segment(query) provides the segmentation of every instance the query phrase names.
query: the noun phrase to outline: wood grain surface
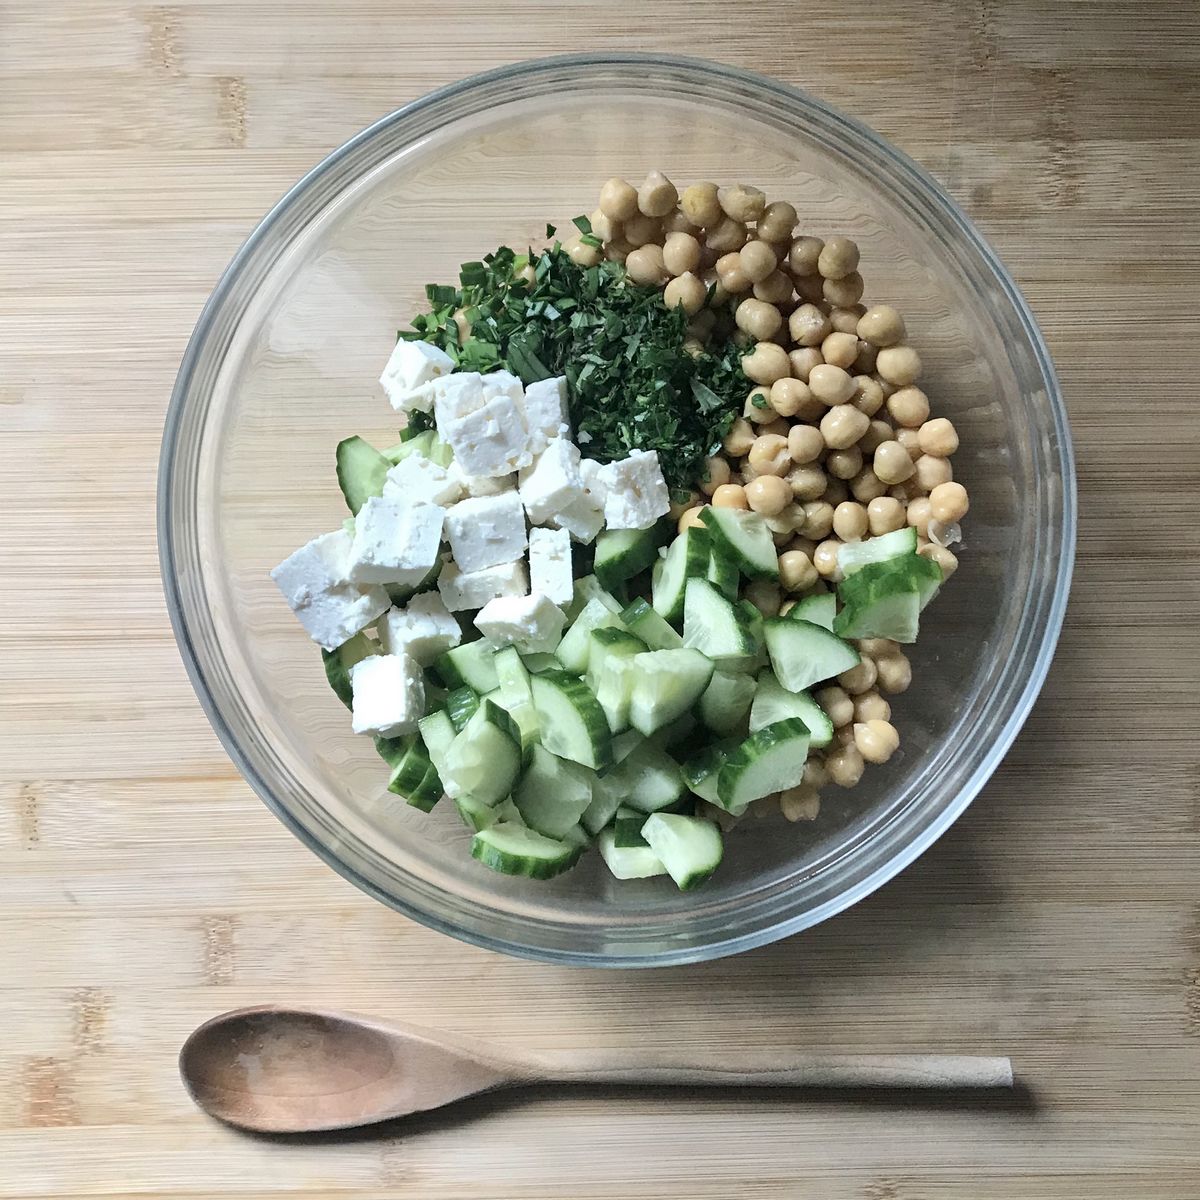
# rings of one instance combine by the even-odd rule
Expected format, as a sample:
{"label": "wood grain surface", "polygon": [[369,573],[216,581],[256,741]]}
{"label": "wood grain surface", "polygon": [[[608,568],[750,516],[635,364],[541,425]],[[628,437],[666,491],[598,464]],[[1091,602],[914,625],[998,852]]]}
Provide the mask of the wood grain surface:
{"label": "wood grain surface", "polygon": [[[1190,3],[908,0],[489,3],[105,3],[0,1],[0,1102],[0,1197],[387,1197],[407,1200],[728,1197],[826,1200],[1193,1200],[1200,1195],[1200,573],[1195,515],[1200,445],[1200,11]],[[357,893],[291,838],[238,778],[201,713],[176,653],[159,591],[153,492],[161,421],[179,358],[204,299],[241,238],[295,178],[360,126],[433,86],[506,60],[587,48],[654,48],[705,54],[800,83],[869,122],[929,167],[970,210],[1025,288],[1058,361],[1076,437],[1081,483],[1081,550],[1071,613],[1047,690],[1007,762],[961,822],[913,868],[859,907],[813,932],[732,960],[654,973],[582,972],[509,960],[426,931]],[[1011,1054],[1025,1086],[1010,1100],[549,1091],[473,1102],[462,1115],[422,1117],[384,1136],[278,1141],[243,1138],[200,1117],[180,1089],[173,1060],[187,1031],[217,1010],[268,1001],[350,1007],[536,1050],[587,1044]]]}

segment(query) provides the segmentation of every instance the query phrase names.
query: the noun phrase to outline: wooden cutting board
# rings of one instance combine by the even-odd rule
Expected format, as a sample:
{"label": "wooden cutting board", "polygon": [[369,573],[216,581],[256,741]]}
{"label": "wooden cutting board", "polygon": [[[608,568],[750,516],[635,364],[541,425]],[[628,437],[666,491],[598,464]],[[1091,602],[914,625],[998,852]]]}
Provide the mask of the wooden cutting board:
{"label": "wooden cutting board", "polygon": [[[408,1200],[687,1197],[829,1200],[1195,1200],[1200,1192],[1200,755],[1197,487],[1200,482],[1200,220],[1200,13],[1184,3],[892,0],[512,4],[186,2],[146,4],[0,2],[0,1128],[0,1197],[387,1197]],[[154,531],[154,477],[163,409],[192,323],[225,262],[261,214],[308,166],[368,121],[435,85],[522,56],[588,48],[650,48],[708,54],[804,85],[866,120],[928,166],[971,211],[1026,289],[1059,363],[1078,445],[1082,518],[1078,581],[1059,655],[1041,703],[1003,768],[958,826],[918,864],[858,908],[810,933],[730,961],[647,973],[583,972],[508,960],[428,932],[360,895],[294,841],[241,782],[206,723],[182,670],[159,594]],[[616,1043],[1011,1052],[1026,1087],[1007,1104],[663,1094],[538,1094],[414,1121],[401,1136],[294,1143],[250,1140],[213,1125],[191,1109],[176,1080],[173,1057],[186,1031],[216,1010],[273,999],[346,1006],[526,1045]]]}

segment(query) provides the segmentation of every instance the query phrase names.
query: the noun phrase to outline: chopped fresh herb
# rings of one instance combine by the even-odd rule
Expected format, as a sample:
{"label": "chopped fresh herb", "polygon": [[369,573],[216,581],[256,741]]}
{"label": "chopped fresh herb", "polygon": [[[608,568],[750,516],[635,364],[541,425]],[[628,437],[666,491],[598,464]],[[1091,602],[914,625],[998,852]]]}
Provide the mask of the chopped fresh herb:
{"label": "chopped fresh herb", "polygon": [[758,394],[753,397],[751,402],[754,407],[758,409],[765,409],[768,403],[765,397],[760,394]]}

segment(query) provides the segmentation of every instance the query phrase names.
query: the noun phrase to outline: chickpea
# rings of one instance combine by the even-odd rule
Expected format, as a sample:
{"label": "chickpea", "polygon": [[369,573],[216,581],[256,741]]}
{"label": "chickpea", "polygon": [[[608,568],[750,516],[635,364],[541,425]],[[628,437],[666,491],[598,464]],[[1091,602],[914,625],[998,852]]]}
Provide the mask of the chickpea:
{"label": "chickpea", "polygon": [[748,584],[744,592],[744,598],[760,611],[764,617],[775,617],[778,613],[782,599],[779,587],[773,583],[762,580],[757,580]]}
{"label": "chickpea", "polygon": [[[777,475],[764,474],[744,486],[749,509],[768,517],[773,517],[783,512],[793,501],[792,490],[785,480]],[[791,529],[778,531],[790,538]]]}
{"label": "chickpea", "polygon": [[872,536],[877,536],[902,529],[905,524],[905,507],[899,500],[886,496],[880,496],[870,501],[867,506],[868,527]]}
{"label": "chickpea", "polygon": [[759,342],[764,342],[774,337],[781,327],[783,318],[776,306],[751,298],[740,303],[735,314],[735,320],[738,327]]}
{"label": "chickpea", "polygon": [[929,402],[927,396],[921,389],[912,386],[900,388],[887,398],[887,411],[895,423],[906,428],[915,429],[927,421],[929,414]]}
{"label": "chickpea", "polygon": [[[851,404],[839,402],[829,409],[820,422],[820,430],[827,446],[833,449],[846,449],[853,445],[868,429],[870,422],[869,418]],[[838,368],[826,367],[822,370],[838,370]]]}
{"label": "chickpea", "polygon": [[792,466],[787,439],[777,434],[760,434],[748,454],[748,465],[759,475],[783,476]]}
{"label": "chickpea", "polygon": [[563,248],[572,261],[579,266],[588,267],[597,265],[601,260],[602,255],[600,248],[591,245],[582,241],[581,235],[575,235],[563,243]]}
{"label": "chickpea", "polygon": [[760,426],[759,431],[759,436],[768,435],[772,435],[782,437],[785,441],[790,430],[790,423],[781,417],[776,418]]}
{"label": "chickpea", "polygon": [[793,294],[793,287],[791,278],[783,271],[775,270],[763,280],[755,283],[752,290],[755,298],[775,304],[786,304],[791,301]]}
{"label": "chickpea", "polygon": [[654,244],[647,244],[637,248],[628,255],[626,266],[629,277],[633,282],[643,286],[658,286],[664,283],[668,277],[662,247]]}
{"label": "chickpea", "polygon": [[721,207],[727,216],[738,222],[755,222],[764,216],[766,205],[765,195],[761,190],[745,184],[737,184],[731,187],[718,189],[718,197]]}
{"label": "chickpea", "polygon": [[[835,279],[825,278],[822,288],[824,298],[832,305],[841,309],[849,309],[860,301],[864,290],[864,282],[862,277],[856,270],[841,278]],[[854,328],[846,331],[856,334],[857,319],[855,319]]]}
{"label": "chickpea", "polygon": [[884,401],[883,395],[878,383],[868,375],[862,374],[852,375],[855,390],[849,402],[869,417],[874,417],[883,405]]}
{"label": "chickpea", "polygon": [[953,472],[949,459],[923,454],[915,462],[915,478],[917,484],[923,492],[929,493],[942,484],[952,482]]}
{"label": "chickpea", "polygon": [[791,533],[786,530],[776,530],[771,528],[770,520],[777,520],[777,518],[763,519],[771,533],[773,545],[777,552],[785,546],[790,539]]}
{"label": "chickpea", "polygon": [[678,276],[695,272],[699,266],[701,250],[699,241],[687,232],[674,232],[667,235],[663,248],[663,254],[665,265],[672,275]]}
{"label": "chickpea", "polygon": [[840,729],[854,720],[854,703],[846,693],[845,689],[832,683],[814,691],[813,697],[826,715],[833,723],[834,729]]}
{"label": "chickpea", "polygon": [[899,643],[890,639],[878,637],[857,639],[854,643],[860,654],[869,656],[876,659],[901,653]]}
{"label": "chickpea", "polygon": [[[669,281],[664,289],[663,298],[665,306],[669,308],[680,307],[691,317],[701,313],[707,293],[707,289],[701,280],[694,274],[687,272]],[[689,331],[694,336],[701,334],[708,337],[708,331],[697,328],[693,330],[689,325]],[[650,247],[643,247],[633,253],[640,254]]]}
{"label": "chickpea", "polygon": [[836,582],[841,580],[841,573],[838,564],[838,554],[842,543],[835,539],[827,539],[819,544],[814,552],[813,561],[818,573],[824,578]]}
{"label": "chickpea", "polygon": [[824,500],[835,508],[850,499],[850,493],[845,481],[835,478],[829,478],[824,492],[820,498]]}
{"label": "chickpea", "polygon": [[925,498],[917,498],[909,502],[906,514],[906,521],[909,526],[917,529],[919,536],[928,537],[928,525],[932,516],[930,500]]}
{"label": "chickpea", "polygon": [[872,454],[879,445],[886,441],[895,440],[895,432],[889,423],[880,419],[872,419],[867,431],[860,440],[858,444],[864,455]]}
{"label": "chickpea", "polygon": [[740,255],[736,252],[731,252],[718,259],[715,267],[716,273],[722,287],[731,295],[736,295],[746,292],[751,286],[750,281],[741,267]]}
{"label": "chickpea", "polygon": [[815,820],[820,812],[820,799],[816,789],[802,784],[780,793],[779,798],[780,809],[786,819],[790,822]]}
{"label": "chickpea", "polygon": [[796,209],[790,203],[778,201],[766,205],[757,222],[757,233],[760,239],[770,242],[783,242],[789,240],[798,220]]}
{"label": "chickpea", "polygon": [[788,322],[789,334],[796,345],[808,347],[818,346],[828,337],[832,330],[828,317],[820,308],[812,304],[802,304],[791,313]]}
{"label": "chickpea", "polygon": [[785,591],[792,592],[804,591],[816,584],[820,578],[809,555],[800,550],[790,549],[779,556],[778,563],[781,585]]}
{"label": "chickpea", "polygon": [[824,494],[827,484],[827,478],[823,470],[814,463],[797,466],[786,474],[786,479],[792,490],[794,498],[798,501],[804,502],[818,499]]}
{"label": "chickpea", "polygon": [[681,345],[682,351],[694,359],[704,352],[704,344],[699,338],[692,336],[687,336],[683,341]]}
{"label": "chickpea", "polygon": [[703,528],[704,524],[700,516],[702,509],[701,505],[687,509],[683,512],[678,519],[677,530],[681,534],[689,528]]}
{"label": "chickpea", "polygon": [[844,788],[851,788],[859,783],[865,770],[864,760],[855,745],[842,745],[826,754],[825,766],[832,783]]}
{"label": "chickpea", "polygon": [[[789,551],[799,551],[804,553],[811,559],[812,555],[816,548],[816,544],[812,539],[797,535],[789,542],[787,547]],[[802,527],[804,520],[804,505],[797,505],[801,516],[794,526],[798,529]]]}
{"label": "chickpea", "polygon": [[[860,313],[860,306],[846,307],[831,306],[829,316],[831,328],[834,332],[856,334],[857,323]],[[822,291],[822,300],[826,299]],[[822,281],[822,289],[824,288],[824,281]]]}
{"label": "chickpea", "polygon": [[788,265],[793,274],[800,276],[811,276],[817,274],[819,257],[824,247],[824,242],[820,239],[808,236],[800,236],[792,241],[788,256]]}
{"label": "chickpea", "polygon": [[777,270],[777,262],[774,250],[764,242],[759,240],[753,240],[746,243],[739,252],[742,269],[752,283],[760,282]]}
{"label": "chickpea", "polygon": [[744,224],[726,216],[721,218],[718,223],[706,230],[706,239],[709,247],[720,254],[738,251],[745,243],[748,235]]}
{"label": "chickpea", "polygon": [[741,359],[742,372],[754,382],[765,385],[773,384],[776,380],[788,377],[790,373],[790,365],[787,353],[779,346],[769,342],[759,341],[752,352]]}
{"label": "chickpea", "polygon": [[[626,240],[623,235],[621,237],[606,243],[603,248],[603,255],[606,260],[624,263],[629,253],[635,248],[632,243]],[[532,286],[533,279],[529,282]]]}
{"label": "chickpea", "polygon": [[894,345],[880,350],[877,357],[876,370],[883,379],[900,387],[914,384],[921,374],[921,361],[915,349],[905,345]]}
{"label": "chickpea", "polygon": [[[754,425],[765,426],[776,419],[776,415],[770,404],[770,388],[761,385],[752,389],[748,395],[743,410],[743,416]],[[756,437],[761,435],[763,431],[760,427],[756,432]]]}
{"label": "chickpea", "polygon": [[796,295],[803,302],[821,306],[825,304],[823,292],[823,281],[819,275],[804,275],[802,276],[793,276]]}
{"label": "chickpea", "polygon": [[[891,705],[873,688],[854,697],[854,721],[863,723],[873,720],[889,720],[891,715]],[[869,659],[864,661],[873,661]]]}
{"label": "chickpea", "polygon": [[844,542],[858,541],[867,535],[868,521],[866,507],[854,501],[844,501],[835,507],[833,523],[833,532]]}
{"label": "chickpea", "polygon": [[825,363],[844,369],[851,367],[857,356],[857,339],[853,334],[834,332],[828,335],[821,343],[821,350]]}
{"label": "chickpea", "polygon": [[632,185],[620,177],[612,177],[602,185],[599,200],[599,209],[610,219],[617,222],[624,222],[638,214],[638,192]]}
{"label": "chickpea", "polygon": [[917,552],[922,556],[936,563],[941,568],[943,579],[947,579],[957,570],[958,564],[957,556],[947,548],[931,542],[928,546],[921,547]]}
{"label": "chickpea", "polygon": [[806,385],[790,377],[777,380],[770,387],[769,399],[772,410],[782,417],[793,417],[811,396]]}
{"label": "chickpea", "polygon": [[676,233],[685,233],[694,237],[699,231],[680,210],[675,209],[665,215],[662,219],[662,226],[665,235]]}
{"label": "chickpea", "polygon": [[930,515],[941,523],[948,524],[961,520],[969,510],[969,500],[967,492],[961,483],[947,482],[934,487],[929,496]]}
{"label": "chickpea", "polygon": [[696,491],[691,491],[684,493],[675,493],[676,498],[670,499],[669,512],[670,519],[677,522],[680,517],[690,508],[700,505],[702,496]]}
{"label": "chickpea", "polygon": [[860,255],[858,245],[848,238],[837,236],[827,239],[819,254],[816,266],[821,276],[826,279],[842,279],[858,269]]}
{"label": "chickpea", "polygon": [[824,362],[818,348],[812,347],[804,347],[790,351],[788,356],[792,374],[796,378],[807,383],[810,378],[811,370]]}
{"label": "chickpea", "polygon": [[801,505],[790,498],[789,501],[779,513],[773,516],[767,516],[764,521],[773,533],[787,532],[791,536],[803,521],[803,509]]}
{"label": "chickpea", "polygon": [[[832,505],[822,499],[803,503],[804,519],[798,532],[805,538],[817,543],[828,537],[832,530],[834,510]],[[815,557],[818,547],[814,546],[812,553]]]}
{"label": "chickpea", "polygon": [[754,442],[757,435],[746,420],[739,418],[734,421],[723,442],[723,448],[726,454],[734,458],[741,458],[745,456]]}
{"label": "chickpea", "polygon": [[957,432],[952,422],[944,417],[925,421],[918,431],[919,444],[924,454],[936,457],[948,458],[959,448],[959,440]]}
{"label": "chickpea", "polygon": [[731,469],[727,460],[720,457],[711,457],[706,460],[706,480],[699,485],[701,491],[706,495],[711,497],[717,488],[730,483]]}
{"label": "chickpea", "polygon": [[893,485],[902,483],[914,474],[914,463],[904,448],[897,440],[883,443],[875,449],[873,460],[873,471],[884,484]]}
{"label": "chickpea", "polygon": [[867,656],[863,656],[858,664],[837,676],[838,684],[852,697],[865,693],[874,688],[877,678],[877,670],[874,660]]}
{"label": "chickpea", "polygon": [[872,468],[867,467],[850,482],[850,491],[856,500],[865,504],[886,494],[887,486],[878,477]]}
{"label": "chickpea", "polygon": [[453,313],[452,318],[455,324],[458,334],[459,342],[463,341],[470,335],[471,323],[463,309],[458,309]]}
{"label": "chickpea", "polygon": [[840,480],[848,480],[854,478],[863,468],[863,454],[856,445],[849,448],[830,451],[825,460],[825,470],[833,477]]}
{"label": "chickpea", "polygon": [[824,765],[818,757],[810,757],[805,764],[802,784],[818,790],[828,785],[829,777]]}
{"label": "chickpea", "polygon": [[603,242],[607,243],[620,235],[620,224],[606,215],[600,208],[590,213],[591,232]]}
{"label": "chickpea", "polygon": [[801,464],[811,463],[821,456],[825,449],[824,439],[817,428],[806,425],[794,425],[788,435],[789,452],[794,462]]}
{"label": "chickpea", "polygon": [[810,390],[815,398],[831,407],[845,404],[854,393],[855,387],[852,377],[842,368],[824,362],[813,367],[809,374],[808,383]]}
{"label": "chickpea", "polygon": [[921,456],[917,431],[910,428],[901,428],[895,431],[894,438],[906,451],[914,462]]}
{"label": "chickpea", "polygon": [[684,215],[694,226],[708,228],[716,224],[722,219],[723,213],[718,198],[718,190],[716,184],[708,182],[701,182],[690,186],[683,191],[679,204]]}
{"label": "chickpea", "polygon": [[879,384],[886,400],[894,393],[899,390],[898,386],[888,381],[876,370],[872,373],[872,377]]}
{"label": "chickpea", "polygon": [[877,305],[868,309],[861,318],[857,327],[858,336],[876,347],[886,347],[902,342],[907,332],[903,319],[896,309],[887,305]]}
{"label": "chickpea", "polygon": [[647,217],[661,218],[674,209],[679,195],[674,185],[659,170],[652,170],[647,175],[637,194],[638,209]]}
{"label": "chickpea", "polygon": [[880,763],[887,762],[899,747],[899,736],[897,730],[887,720],[872,720],[854,725],[854,743],[865,762]]}
{"label": "chickpea", "polygon": [[[877,351],[875,347],[859,338],[857,343],[858,350],[852,370],[855,374],[869,376],[875,371],[877,363]],[[881,404],[882,402],[882,389],[880,389]]]}
{"label": "chickpea", "polygon": [[662,231],[660,222],[641,213],[637,213],[623,224],[622,230],[624,238],[635,247],[652,244],[658,244],[662,242]]}

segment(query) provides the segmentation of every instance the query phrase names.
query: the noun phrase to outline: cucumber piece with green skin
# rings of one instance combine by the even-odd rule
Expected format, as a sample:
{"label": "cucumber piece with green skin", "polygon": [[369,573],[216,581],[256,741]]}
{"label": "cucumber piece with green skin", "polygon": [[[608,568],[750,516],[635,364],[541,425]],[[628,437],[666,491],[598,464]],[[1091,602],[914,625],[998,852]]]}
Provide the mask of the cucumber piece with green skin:
{"label": "cucumber piece with green skin", "polygon": [[603,829],[597,839],[597,847],[602,858],[614,877],[619,880],[642,879],[667,874],[666,868],[658,857],[644,841],[640,846],[619,846],[612,829]]}
{"label": "cucumber piece with green skin", "polygon": [[730,753],[738,747],[744,739],[725,739],[707,747],[682,764],[681,770],[686,784],[690,791],[701,798],[719,807],[725,807],[719,797],[717,786],[720,770]]}
{"label": "cucumber piece with green skin", "polygon": [[561,664],[554,654],[539,652],[526,652],[520,654],[523,662],[531,674],[540,674],[550,671],[558,671],[562,669]]}
{"label": "cucumber piece with green skin", "polygon": [[764,622],[765,641],[771,665],[777,680],[789,691],[799,692],[850,669],[859,663],[860,657],[854,647],[827,630],[805,621],[793,621],[786,617],[769,619]]}
{"label": "cucumber piece with green skin", "polygon": [[704,579],[692,579],[686,584],[684,619],[684,645],[699,651],[722,667],[748,660],[759,649],[753,622],[742,608],[722,595],[716,586]]}
{"label": "cucumber piece with green skin", "polygon": [[445,792],[454,799],[460,794],[460,790],[445,775],[446,756],[457,735],[449,718],[444,710],[438,710],[419,720],[418,725],[419,735],[426,748],[432,763],[442,779]]}
{"label": "cucumber piece with green skin", "polygon": [[640,832],[647,817],[647,813],[623,804],[612,819],[612,829],[615,845],[620,848],[630,848],[648,845]]}
{"label": "cucumber piece with green skin", "polygon": [[681,635],[643,598],[637,598],[621,611],[621,621],[624,626],[643,640],[653,650],[665,650],[683,647],[684,641]]}
{"label": "cucumber piece with green skin", "polygon": [[647,650],[646,644],[639,638],[623,629],[604,627],[592,631],[590,636],[589,657],[586,682],[605,712],[611,731],[615,734],[628,729],[630,705],[636,676],[629,661],[634,656]]}
{"label": "cucumber piece with green skin", "polygon": [[419,735],[412,734],[397,738],[375,738],[376,749],[389,768],[388,791],[405,799],[407,803],[426,812],[431,811],[441,798],[444,790],[440,778],[427,749]]}
{"label": "cucumber piece with green skin", "polygon": [[701,721],[716,734],[724,737],[747,733],[747,721],[755,696],[757,681],[752,675],[715,670],[711,682],[699,699],[698,710]]}
{"label": "cucumber piece with green skin", "polygon": [[476,833],[472,839],[471,855],[490,869],[500,873],[538,879],[549,879],[573,867],[583,852],[583,847],[547,837],[516,823],[502,821]]}
{"label": "cucumber piece with green skin", "polygon": [[333,651],[322,650],[322,658],[327,680],[337,696],[349,709],[353,699],[350,678],[350,669],[363,659],[376,653],[379,648],[365,634],[360,632],[352,637],[340,647]]}
{"label": "cucumber piece with green skin", "polygon": [[609,783],[609,776],[597,776],[592,781],[592,800],[580,819],[580,823],[590,834],[595,835],[612,821],[622,801],[622,796],[618,788]]}
{"label": "cucumber piece with green skin", "polygon": [[592,693],[581,680],[563,672],[531,676],[530,681],[544,747],[552,753],[596,770],[603,770],[612,763],[612,737],[604,711]]}
{"label": "cucumber piece with green skin", "polygon": [[706,530],[699,527],[690,527],[677,537],[668,548],[666,555],[654,564],[652,576],[652,608],[666,620],[677,624],[684,619],[684,589],[689,578],[706,577],[711,554],[711,542]]}
{"label": "cucumber piece with green skin", "polygon": [[655,562],[658,548],[663,542],[666,526],[660,521],[646,530],[603,530],[595,541],[594,568],[595,576],[603,587],[612,589],[647,569]]}
{"label": "cucumber piece with green skin", "polygon": [[618,795],[621,803],[646,814],[668,808],[675,804],[684,796],[686,788],[679,765],[668,753],[648,740],[642,739],[623,760],[604,777],[605,787]]}
{"label": "cucumber piece with green skin", "polygon": [[834,593],[828,592],[806,597],[797,602],[786,614],[787,618],[793,620],[802,620],[819,626],[833,632],[836,613],[836,597]]}
{"label": "cucumber piece with green skin", "polygon": [[783,720],[799,717],[809,729],[811,748],[823,748],[833,742],[834,726],[829,717],[808,692],[791,692],[782,686],[772,673],[765,672],[759,676],[758,685],[750,711],[749,728],[751,733]]}
{"label": "cucumber piece with green skin", "polygon": [[916,528],[909,526],[889,533],[842,545],[838,552],[838,566],[844,579],[850,577],[868,565],[882,562],[895,558],[901,558],[916,554],[918,545],[918,534]]}
{"label": "cucumber piece with green skin", "polygon": [[754,733],[728,755],[718,774],[717,790],[721,805],[731,812],[740,814],[751,801],[797,786],[802,782],[810,741],[808,726],[798,718],[791,718],[767,726]]}
{"label": "cucumber piece with green skin", "polygon": [[635,676],[629,716],[632,727],[647,737],[676,720],[692,707],[710,682],[714,669],[712,661],[699,651],[685,647],[672,650],[650,651],[630,659]]}
{"label": "cucumber piece with green skin", "polygon": [[434,667],[443,684],[450,689],[466,686],[482,696],[500,687],[494,660],[494,647],[484,638],[452,648],[440,655],[435,662]]}
{"label": "cucumber piece with green skin", "polygon": [[444,705],[446,711],[456,732],[461,732],[471,718],[479,708],[480,697],[473,689],[463,686],[451,690],[446,697]]}
{"label": "cucumber piece with green skin", "polygon": [[590,651],[590,636],[593,630],[606,627],[623,628],[621,617],[598,598],[592,598],[584,606],[570,628],[566,631],[555,652],[555,656],[565,670],[581,676],[587,668]]}
{"label": "cucumber piece with green skin", "polygon": [[727,599],[733,600],[737,598],[740,581],[739,571],[736,563],[722,552],[712,547],[705,577],[718,588]]}
{"label": "cucumber piece with green skin", "polygon": [[525,824],[532,829],[549,837],[563,839],[577,825],[593,799],[592,781],[594,774],[577,763],[558,757],[538,745],[534,750],[529,767],[514,790],[512,799]]}
{"label": "cucumber piece with green skin", "polygon": [[736,509],[707,506],[700,510],[700,519],[710,532],[714,549],[736,565],[740,573],[752,579],[777,580],[779,575],[777,554],[771,532],[760,514]]}
{"label": "cucumber piece with green skin", "polygon": [[486,805],[470,796],[465,795],[455,798],[454,803],[465,825],[474,832],[487,828],[501,821],[510,822],[519,826],[524,823],[510,797],[493,806]]}
{"label": "cucumber piece with green skin", "polygon": [[600,583],[595,575],[588,575],[575,580],[573,590],[573,600],[564,610],[568,621],[573,623],[589,600],[597,599],[614,613],[620,613],[622,606]]}
{"label": "cucumber piece with green skin", "polygon": [[354,436],[341,441],[336,447],[336,470],[339,486],[351,512],[357,514],[368,498],[382,496],[387,472],[393,464],[378,450],[360,437]]}
{"label": "cucumber piece with green skin", "polygon": [[411,437],[406,438],[404,435],[408,430],[401,432],[401,441],[397,444],[384,449],[382,453],[392,466],[413,455],[430,458],[436,437],[434,430],[413,431]]}
{"label": "cucumber piece with green skin", "polygon": [[690,890],[702,884],[715,872],[723,857],[723,846],[719,830],[712,822],[701,818],[662,813],[656,813],[647,818],[642,833],[649,846],[681,891]]}
{"label": "cucumber piece with green skin", "polygon": [[533,702],[529,670],[516,649],[510,646],[497,651],[494,659],[499,685],[499,702],[509,712],[520,731],[524,760],[527,765],[534,745],[539,741],[540,728]]}
{"label": "cucumber piece with green skin", "polygon": [[483,803],[497,803],[508,795],[517,779],[521,766],[521,751],[518,731],[508,713],[484,697],[476,711],[445,753],[444,767],[439,773],[451,796],[470,794]]}
{"label": "cucumber piece with green skin", "polygon": [[540,743],[540,732],[537,720],[536,711],[531,704],[512,703],[511,697],[506,697],[502,691],[498,689],[484,698],[490,700],[509,715],[512,720],[521,752],[522,767],[528,766],[534,747]]}
{"label": "cucumber piece with green skin", "polygon": [[672,748],[689,740],[698,727],[696,719],[689,710],[656,731],[649,739],[654,744],[670,752]]}
{"label": "cucumber piece with green skin", "polygon": [[389,782],[388,790],[403,797],[409,805],[425,812],[430,812],[442,798],[444,791],[440,777],[430,762],[422,781],[414,787],[399,783],[394,776]]}
{"label": "cucumber piece with green skin", "polygon": [[942,581],[942,572],[938,564],[915,553],[867,565],[843,581],[838,590],[843,606],[835,621],[835,632],[846,638],[885,637],[901,643],[914,643],[918,637],[920,612],[938,590]]}

